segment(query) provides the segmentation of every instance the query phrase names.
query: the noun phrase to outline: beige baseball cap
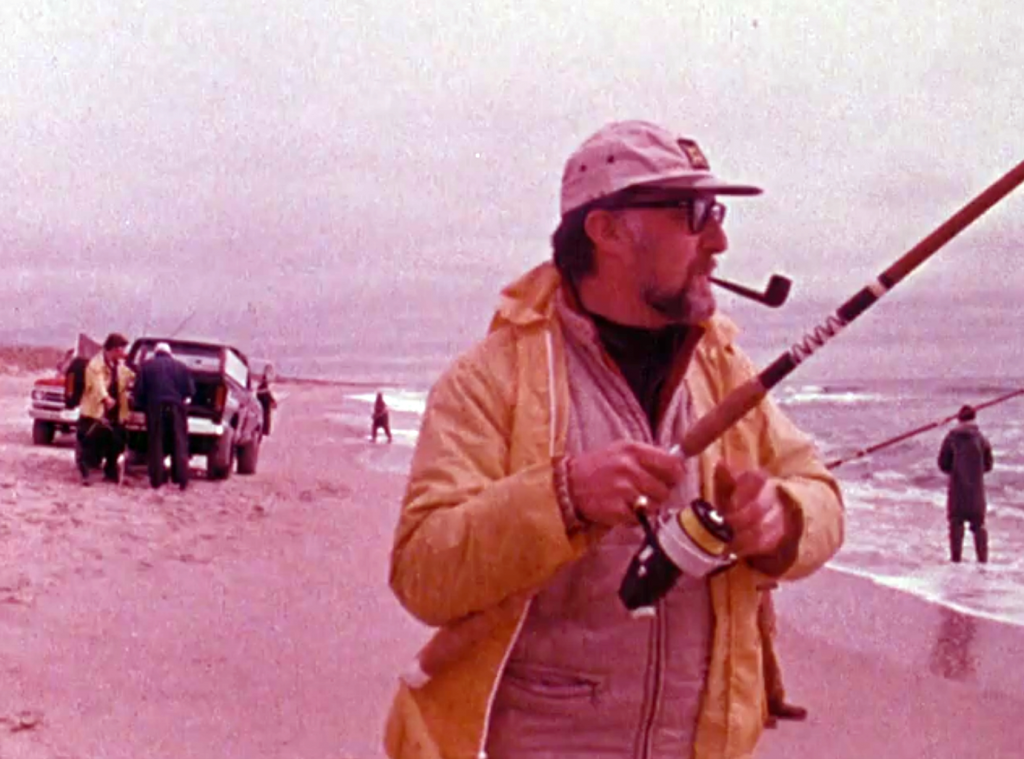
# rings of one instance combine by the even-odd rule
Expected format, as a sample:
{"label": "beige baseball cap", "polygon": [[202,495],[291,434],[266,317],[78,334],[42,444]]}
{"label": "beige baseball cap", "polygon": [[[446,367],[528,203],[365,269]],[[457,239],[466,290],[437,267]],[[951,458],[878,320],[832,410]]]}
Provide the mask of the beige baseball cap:
{"label": "beige baseball cap", "polygon": [[695,140],[677,136],[657,125],[645,121],[632,120],[610,123],[588,138],[568,159],[563,173],[560,206],[562,215],[594,201],[633,187],[729,195],[757,195],[763,191],[758,187],[727,182],[716,177],[711,173],[708,161]]}

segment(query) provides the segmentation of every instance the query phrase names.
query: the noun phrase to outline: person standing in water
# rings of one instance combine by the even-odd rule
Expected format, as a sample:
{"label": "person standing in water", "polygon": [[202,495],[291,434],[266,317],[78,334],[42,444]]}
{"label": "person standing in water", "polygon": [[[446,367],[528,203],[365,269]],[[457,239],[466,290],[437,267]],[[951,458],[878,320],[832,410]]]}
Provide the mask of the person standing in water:
{"label": "person standing in water", "polygon": [[972,406],[964,405],[957,414],[959,424],[947,434],[942,443],[938,459],[938,467],[949,476],[947,499],[947,513],[949,525],[950,558],[952,562],[961,562],[965,529],[963,524],[968,523],[973,534],[977,561],[984,564],[988,558],[988,539],[985,520],[987,506],[984,485],[984,474],[992,470],[994,461],[991,445],[981,432],[975,420],[977,414]]}

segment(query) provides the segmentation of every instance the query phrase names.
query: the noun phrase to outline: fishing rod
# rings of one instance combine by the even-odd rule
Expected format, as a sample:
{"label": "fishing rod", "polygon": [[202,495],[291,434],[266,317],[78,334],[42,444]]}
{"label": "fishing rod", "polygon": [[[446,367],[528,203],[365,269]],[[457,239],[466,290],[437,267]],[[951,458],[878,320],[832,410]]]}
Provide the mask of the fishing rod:
{"label": "fishing rod", "polygon": [[[920,434],[942,426],[958,418],[958,412],[941,419],[916,428],[863,449],[858,450],[849,456],[831,461],[826,464],[826,468],[834,469],[844,464],[861,458]],[[1020,395],[1024,395],[1024,387],[1010,392],[985,402],[970,405],[976,411],[990,407]]]}
{"label": "fishing rod", "polygon": [[[875,279],[838,307],[836,311],[758,374],[731,392],[714,408],[695,423],[682,438],[680,449],[686,459],[700,454],[763,400],[768,392],[829,341],[967,227],[1024,181],[1024,160],[978,195],[887,268]],[[438,630],[417,656],[402,679],[411,687],[420,687],[461,656],[464,651],[489,633],[510,610],[511,597],[494,609],[471,615]]]}
{"label": "fishing rod", "polygon": [[177,327],[173,330],[169,336],[170,338],[174,338],[194,316],[197,310],[193,309]]}
{"label": "fishing rod", "polygon": [[682,449],[686,457],[698,455],[760,402],[768,392],[834,337],[962,231],[1024,181],[1024,160],[972,200],[886,269],[875,279],[842,304],[820,324],[753,378],[734,390],[715,408],[699,420],[683,438]]}

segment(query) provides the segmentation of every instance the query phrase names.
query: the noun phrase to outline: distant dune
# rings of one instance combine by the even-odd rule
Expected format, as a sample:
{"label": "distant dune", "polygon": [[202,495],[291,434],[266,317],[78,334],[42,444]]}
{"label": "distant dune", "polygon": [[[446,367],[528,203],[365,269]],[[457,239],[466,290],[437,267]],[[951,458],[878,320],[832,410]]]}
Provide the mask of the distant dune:
{"label": "distant dune", "polygon": [[[52,346],[42,346],[11,344],[0,344],[0,374],[39,373],[48,373],[56,368],[63,357],[66,349]],[[277,384],[318,384],[332,386],[350,386],[354,383],[330,380],[312,380],[299,377],[287,377],[281,376],[276,379]],[[253,359],[252,364],[253,375],[257,378],[262,373],[263,367],[268,361],[264,359]]]}
{"label": "distant dune", "polygon": [[64,355],[66,349],[52,346],[6,345],[0,345],[0,373],[9,374],[20,372],[42,372],[54,370]]}

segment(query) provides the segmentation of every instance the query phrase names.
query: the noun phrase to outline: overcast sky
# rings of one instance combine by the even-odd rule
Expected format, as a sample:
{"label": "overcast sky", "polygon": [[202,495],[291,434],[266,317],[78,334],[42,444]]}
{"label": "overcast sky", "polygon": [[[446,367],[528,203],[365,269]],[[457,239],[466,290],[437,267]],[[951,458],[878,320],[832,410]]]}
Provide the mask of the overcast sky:
{"label": "overcast sky", "polygon": [[[793,275],[800,293],[850,294],[1024,157],[1024,17],[1016,0],[895,0],[622,1],[491,0],[469,4],[444,0],[281,0],[5,0],[0,8],[0,241],[8,272],[0,291],[15,323],[54,292],[107,293],[173,318],[205,299],[286,302],[334,287],[357,294],[452,279],[491,297],[503,281],[548,255],[562,164],[574,146],[608,119],[647,118],[699,139],[716,173],[763,185],[765,196],[732,201],[727,227],[732,246],[719,271],[759,285],[772,270]],[[1023,291],[1024,190],[1018,190],[909,281],[907,289]]]}

